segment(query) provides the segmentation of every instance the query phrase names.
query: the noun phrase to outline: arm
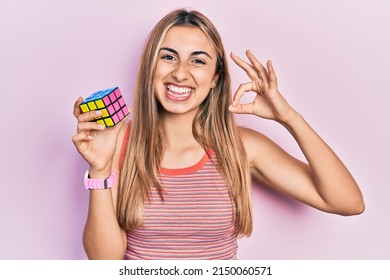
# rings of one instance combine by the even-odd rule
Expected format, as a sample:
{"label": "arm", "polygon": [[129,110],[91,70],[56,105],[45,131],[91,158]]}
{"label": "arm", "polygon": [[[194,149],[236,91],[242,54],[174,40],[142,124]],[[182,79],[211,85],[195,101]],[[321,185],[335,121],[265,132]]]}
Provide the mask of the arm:
{"label": "arm", "polygon": [[[116,216],[114,200],[114,196],[111,189],[107,190],[92,190],[90,194],[89,210],[83,236],[83,242],[85,250],[89,259],[116,259],[120,260],[124,258],[126,247],[126,234],[124,230],[120,228]],[[93,178],[99,178],[97,176]]]}
{"label": "arm", "polygon": [[[250,65],[236,56],[232,55],[233,60],[246,71],[252,81],[240,86],[235,95],[233,105],[230,110],[236,113],[250,113],[265,118],[274,120],[285,126],[295,139],[300,147],[307,160],[308,164],[299,161],[288,154],[269,139],[257,132],[247,129],[241,129],[241,134],[255,177],[281,192],[314,207],[324,211],[344,215],[358,214],[364,211],[364,204],[361,192],[355,181],[347,169],[334,152],[306,122],[301,115],[291,108],[278,91],[275,72],[270,61],[267,64],[267,70],[248,50],[247,55],[251,63]],[[251,104],[238,104],[241,97],[246,91],[255,91],[257,95]]]}
{"label": "arm", "polygon": [[[90,198],[88,216],[84,231],[83,239],[84,247],[89,259],[123,259],[126,248],[126,233],[119,225],[116,216],[116,206],[117,186],[117,181],[111,189],[103,190],[90,190]],[[90,121],[97,116],[98,112],[94,111],[82,114],[79,105],[82,101],[80,97],[75,103],[74,114],[78,120],[77,133],[72,139],[78,151],[90,165],[90,177],[96,179],[104,179],[110,176],[111,172],[115,172],[118,178],[119,173],[118,162],[124,131],[123,122],[112,128],[106,128]]]}

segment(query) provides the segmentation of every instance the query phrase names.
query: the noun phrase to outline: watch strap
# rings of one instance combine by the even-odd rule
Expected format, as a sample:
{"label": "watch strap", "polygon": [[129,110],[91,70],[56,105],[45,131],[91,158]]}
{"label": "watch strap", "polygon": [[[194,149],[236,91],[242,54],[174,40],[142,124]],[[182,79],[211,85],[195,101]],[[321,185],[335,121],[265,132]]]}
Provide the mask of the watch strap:
{"label": "watch strap", "polygon": [[111,173],[111,174],[108,178],[104,179],[93,179],[89,178],[89,170],[87,170],[84,177],[84,185],[87,190],[95,190],[108,189],[112,187],[115,183],[116,179],[116,177],[115,173]]}

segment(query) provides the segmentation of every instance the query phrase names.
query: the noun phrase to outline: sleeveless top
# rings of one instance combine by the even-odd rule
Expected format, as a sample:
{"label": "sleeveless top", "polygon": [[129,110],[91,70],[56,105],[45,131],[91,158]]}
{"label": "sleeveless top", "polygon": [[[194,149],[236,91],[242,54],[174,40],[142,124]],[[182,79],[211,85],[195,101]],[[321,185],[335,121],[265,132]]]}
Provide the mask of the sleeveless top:
{"label": "sleeveless top", "polygon": [[145,201],[144,220],[144,226],[127,232],[127,248],[124,259],[236,259],[237,247],[237,238],[233,214],[234,209],[225,183],[223,178],[217,170],[217,159],[213,151],[208,151],[199,162],[189,168],[173,169],[160,168],[160,181],[164,191],[164,200],[161,199],[155,187],[151,189],[150,201]]}

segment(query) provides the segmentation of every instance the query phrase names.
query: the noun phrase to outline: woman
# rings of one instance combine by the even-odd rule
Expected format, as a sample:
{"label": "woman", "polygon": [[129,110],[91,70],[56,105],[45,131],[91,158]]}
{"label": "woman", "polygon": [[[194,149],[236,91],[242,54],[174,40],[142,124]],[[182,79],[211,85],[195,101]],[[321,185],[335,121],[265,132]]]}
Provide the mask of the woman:
{"label": "woman", "polygon": [[[276,75],[270,60],[264,67],[250,51],[246,52],[249,63],[231,53],[231,59],[246,72],[250,80],[239,87],[230,102],[230,81],[225,53],[219,34],[211,22],[198,11],[175,10],[160,20],[150,34],[143,53],[138,74],[132,122],[109,128],[90,122],[102,113],[95,111],[82,114],[79,108],[82,98],[75,102],[74,113],[78,120],[77,133],[73,138],[73,142],[80,153],[90,165],[87,182],[91,180],[109,187],[103,190],[91,190],[89,211],[84,234],[84,246],[90,259],[236,259],[237,237],[251,234],[252,228],[251,201],[251,176],[285,194],[322,211],[344,215],[354,215],[364,211],[364,204],[361,192],[350,173],[336,155],[295,110],[287,103],[278,90]],[[236,127],[232,113],[245,113],[273,120],[283,125],[297,141],[308,163],[304,163],[292,157],[261,133],[249,129]],[[249,90],[258,93],[251,104],[240,104],[241,97]]]}

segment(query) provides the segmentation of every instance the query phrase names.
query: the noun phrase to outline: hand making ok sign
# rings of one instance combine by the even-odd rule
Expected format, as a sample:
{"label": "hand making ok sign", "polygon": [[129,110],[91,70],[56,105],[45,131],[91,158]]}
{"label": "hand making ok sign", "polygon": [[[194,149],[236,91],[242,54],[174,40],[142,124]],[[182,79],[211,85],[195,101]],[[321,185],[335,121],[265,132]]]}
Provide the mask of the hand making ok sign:
{"label": "hand making ok sign", "polygon": [[[245,114],[253,114],[263,118],[274,120],[284,124],[290,122],[298,114],[287,102],[279,92],[276,74],[274,69],[270,60],[267,63],[266,68],[262,65],[252,53],[251,51],[247,50],[246,55],[250,62],[250,64],[231,52],[231,57],[234,62],[246,72],[251,81],[241,84],[234,95],[233,100],[233,104],[229,108],[230,112]],[[251,91],[256,92],[256,96],[252,102],[247,104],[240,104],[240,99],[245,93]]]}

